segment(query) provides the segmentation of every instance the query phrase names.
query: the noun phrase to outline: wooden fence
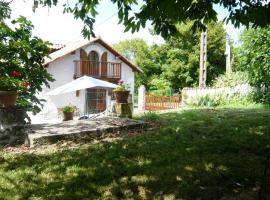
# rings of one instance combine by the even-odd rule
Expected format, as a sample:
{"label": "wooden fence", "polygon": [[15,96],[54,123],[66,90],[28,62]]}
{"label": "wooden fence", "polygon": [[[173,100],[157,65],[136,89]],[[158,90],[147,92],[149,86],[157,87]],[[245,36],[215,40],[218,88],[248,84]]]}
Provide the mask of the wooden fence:
{"label": "wooden fence", "polygon": [[145,109],[148,110],[152,111],[163,110],[172,109],[176,109],[181,107],[181,96],[158,96],[151,94],[147,93],[145,96]]}

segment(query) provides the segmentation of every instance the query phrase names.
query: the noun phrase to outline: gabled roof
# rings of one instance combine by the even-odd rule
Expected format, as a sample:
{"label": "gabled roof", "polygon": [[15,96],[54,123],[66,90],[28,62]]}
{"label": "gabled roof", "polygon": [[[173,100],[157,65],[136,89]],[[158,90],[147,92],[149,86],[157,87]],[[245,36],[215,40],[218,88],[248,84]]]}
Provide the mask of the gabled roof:
{"label": "gabled roof", "polygon": [[46,58],[45,61],[44,65],[47,65],[52,62],[68,54],[86,46],[92,43],[98,43],[100,44],[121,60],[126,64],[136,71],[143,72],[140,68],[132,63],[126,58],[123,56],[106,42],[100,38],[95,38],[91,40],[85,40],[77,42],[70,43],[66,45],[62,48],[54,52],[49,55],[49,58]]}

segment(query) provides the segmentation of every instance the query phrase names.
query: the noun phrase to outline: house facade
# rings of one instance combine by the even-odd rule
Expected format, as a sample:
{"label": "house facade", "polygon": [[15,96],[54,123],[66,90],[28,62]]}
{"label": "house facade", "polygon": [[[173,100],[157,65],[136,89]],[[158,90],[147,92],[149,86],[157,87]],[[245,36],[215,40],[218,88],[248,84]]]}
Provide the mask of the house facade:
{"label": "house facade", "polygon": [[85,41],[72,43],[58,49],[50,54],[50,58],[45,61],[45,66],[47,70],[53,77],[56,80],[50,84],[50,88],[46,88],[41,92],[47,101],[44,107],[44,112],[54,112],[67,105],[73,105],[77,107],[82,115],[87,109],[89,113],[103,112],[111,106],[111,102],[113,98],[112,90],[107,89],[89,89],[72,92],[55,96],[44,96],[44,94],[75,79],[85,75],[113,83],[117,84],[120,79],[130,86],[130,94],[129,101],[133,103],[134,91],[134,81],[136,72],[141,72],[141,69],[133,64],[104,41],[100,38],[97,38],[90,41]]}

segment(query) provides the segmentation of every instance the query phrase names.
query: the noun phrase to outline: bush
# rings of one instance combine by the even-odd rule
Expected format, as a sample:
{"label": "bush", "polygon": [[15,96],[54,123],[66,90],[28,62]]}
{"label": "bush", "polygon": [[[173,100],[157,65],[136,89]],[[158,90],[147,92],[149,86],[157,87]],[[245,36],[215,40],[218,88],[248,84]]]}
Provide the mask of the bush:
{"label": "bush", "polygon": [[248,81],[247,74],[239,71],[240,72],[234,72],[228,73],[221,75],[214,81],[213,86],[216,87],[233,87],[239,85],[245,84],[249,82]]}
{"label": "bush", "polygon": [[250,96],[252,100],[253,101],[259,103],[266,104],[270,104],[270,93],[269,88],[268,90],[262,91],[255,91],[251,92]]}
{"label": "bush", "polygon": [[154,77],[150,82],[150,86],[149,90],[150,90],[152,94],[157,95],[165,96],[169,95],[169,91],[171,90],[170,85],[170,83],[166,80],[159,77]]}
{"label": "bush", "polygon": [[197,107],[213,107],[218,106],[219,103],[216,97],[218,96],[215,96],[207,94],[207,95],[193,97],[189,99],[188,98],[187,104],[188,106]]}
{"label": "bush", "polygon": [[207,94],[208,95],[198,96],[194,97],[187,100],[187,105],[193,107],[213,107],[231,105],[247,105],[255,103],[252,100],[251,95],[244,95],[239,93],[231,94],[221,93],[219,94],[211,94],[213,95]]}

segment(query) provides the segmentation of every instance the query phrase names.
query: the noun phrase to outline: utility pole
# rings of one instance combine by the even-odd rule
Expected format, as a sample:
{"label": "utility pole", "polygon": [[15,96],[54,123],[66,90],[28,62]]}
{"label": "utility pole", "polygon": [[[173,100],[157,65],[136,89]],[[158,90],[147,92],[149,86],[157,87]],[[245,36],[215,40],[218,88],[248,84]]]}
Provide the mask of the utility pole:
{"label": "utility pole", "polygon": [[199,87],[202,88],[206,87],[206,75],[207,71],[206,67],[207,61],[207,30],[201,33],[201,37],[200,52],[200,64],[199,81]]}
{"label": "utility pole", "polygon": [[226,48],[225,52],[226,60],[226,73],[228,73],[232,72],[231,65],[231,59],[230,44],[230,37],[227,33],[226,35]]}

